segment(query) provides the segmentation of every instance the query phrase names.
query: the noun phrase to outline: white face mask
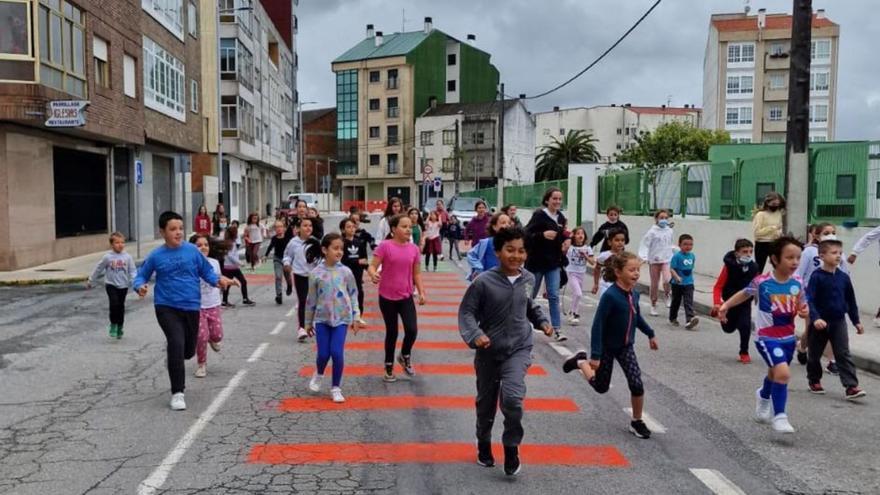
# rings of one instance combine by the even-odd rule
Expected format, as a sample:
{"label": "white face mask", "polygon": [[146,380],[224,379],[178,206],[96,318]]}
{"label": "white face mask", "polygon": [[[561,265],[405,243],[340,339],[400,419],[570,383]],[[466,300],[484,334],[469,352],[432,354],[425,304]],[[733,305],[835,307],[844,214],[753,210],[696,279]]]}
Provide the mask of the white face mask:
{"label": "white face mask", "polygon": [[828,235],[822,236],[820,237],[820,241],[838,240],[838,237],[834,234],[830,234]]}
{"label": "white face mask", "polygon": [[751,263],[754,259],[750,256],[743,256],[737,258],[738,262],[743,265],[747,265]]}

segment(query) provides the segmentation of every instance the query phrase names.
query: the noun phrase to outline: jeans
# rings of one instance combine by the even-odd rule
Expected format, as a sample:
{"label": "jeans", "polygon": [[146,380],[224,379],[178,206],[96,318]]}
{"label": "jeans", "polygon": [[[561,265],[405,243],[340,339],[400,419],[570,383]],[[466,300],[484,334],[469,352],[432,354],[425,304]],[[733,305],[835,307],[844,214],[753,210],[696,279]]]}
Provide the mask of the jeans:
{"label": "jeans", "polygon": [[560,277],[561,268],[555,268],[547,271],[537,271],[533,272],[535,279],[535,284],[531,295],[532,299],[536,298],[543,279],[546,284],[546,288],[548,296],[550,318],[553,328],[558,331],[561,327],[561,319],[559,301]]}
{"label": "jeans", "polygon": [[166,338],[167,365],[171,386],[171,394],[184,392],[185,386],[185,360],[191,359],[195,354],[199,329],[200,311],[188,311],[167,306],[157,305],[155,311],[158,322]]}
{"label": "jeans", "polygon": [[318,374],[323,376],[327,365],[331,358],[333,362],[332,369],[332,387],[340,387],[344,366],[344,347],[347,330],[347,325],[340,325],[333,327],[324,323],[316,322],[315,327],[315,333],[317,348],[316,368]]}
{"label": "jeans", "polygon": [[404,329],[404,336],[401,353],[404,356],[410,356],[412,349],[417,337],[417,320],[415,304],[411,297],[400,300],[390,300],[379,296],[379,306],[386,326],[385,349],[385,365],[394,364],[395,349],[398,336],[398,315],[402,321]]}
{"label": "jeans", "polygon": [[292,286],[291,274],[284,272],[282,259],[274,258],[273,262],[275,289],[276,296],[282,296],[282,279],[286,282],[286,286],[288,289]]}
{"label": "jeans", "polygon": [[128,289],[126,288],[119,288],[108,283],[105,287],[109,301],[109,319],[111,323],[121,327],[124,323],[125,301]]}

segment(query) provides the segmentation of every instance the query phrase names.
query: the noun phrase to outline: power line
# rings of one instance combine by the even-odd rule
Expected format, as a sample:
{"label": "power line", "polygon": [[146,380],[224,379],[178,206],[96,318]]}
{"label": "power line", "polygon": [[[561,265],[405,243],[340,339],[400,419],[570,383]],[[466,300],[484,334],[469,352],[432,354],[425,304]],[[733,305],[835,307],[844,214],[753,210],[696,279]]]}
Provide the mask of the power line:
{"label": "power line", "polygon": [[537,99],[548,95],[566,86],[577,79],[600,62],[604,58],[613,50],[646,19],[661,2],[663,0],[656,0],[654,4],[613,44],[607,49],[597,58],[585,68],[566,81],[549,90],[534,96],[528,96],[524,99]]}

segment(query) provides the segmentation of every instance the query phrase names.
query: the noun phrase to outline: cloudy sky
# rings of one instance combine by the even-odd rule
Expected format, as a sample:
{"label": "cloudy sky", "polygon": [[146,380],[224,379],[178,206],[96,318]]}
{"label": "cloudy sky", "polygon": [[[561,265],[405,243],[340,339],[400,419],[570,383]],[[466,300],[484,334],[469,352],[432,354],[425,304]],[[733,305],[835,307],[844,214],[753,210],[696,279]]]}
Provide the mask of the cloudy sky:
{"label": "cloudy sky", "polygon": [[[492,60],[500,72],[508,94],[537,94],[560,83],[583,68],[619,37],[655,0],[409,0],[300,0],[298,48],[300,58],[299,89],[302,101],[318,101],[305,109],[335,105],[335,87],[330,61],[363,39],[367,22],[386,33],[400,31],[405,18],[406,31],[421,29],[424,16],[433,16],[434,27],[464,41],[467,33],[477,34],[477,46],[492,54]],[[742,12],[744,0],[666,0],[609,56],[575,82],[552,95],[527,103],[531,112],[550,110],[555,104],[564,107],[630,103],[635,105],[688,104],[702,105],[702,67],[710,13]],[[875,49],[880,36],[880,22],[866,22],[866,16],[876,17],[877,0],[813,0],[814,9],[825,8],[829,18],[841,25],[837,139],[880,139],[880,69]],[[790,12],[793,0],[751,0],[752,13],[763,7],[770,13]]]}

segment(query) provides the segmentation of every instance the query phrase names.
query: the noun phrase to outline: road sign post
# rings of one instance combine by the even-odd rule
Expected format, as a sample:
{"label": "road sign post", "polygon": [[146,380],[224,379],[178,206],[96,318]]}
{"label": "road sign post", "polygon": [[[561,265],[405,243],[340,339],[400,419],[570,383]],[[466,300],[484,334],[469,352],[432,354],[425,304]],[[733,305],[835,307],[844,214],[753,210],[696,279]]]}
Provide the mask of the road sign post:
{"label": "road sign post", "polygon": [[140,212],[140,190],[143,184],[143,164],[141,160],[135,160],[134,164],[135,172],[135,180],[136,184],[135,191],[135,226],[136,250],[137,258],[141,260],[141,233],[139,224]]}

